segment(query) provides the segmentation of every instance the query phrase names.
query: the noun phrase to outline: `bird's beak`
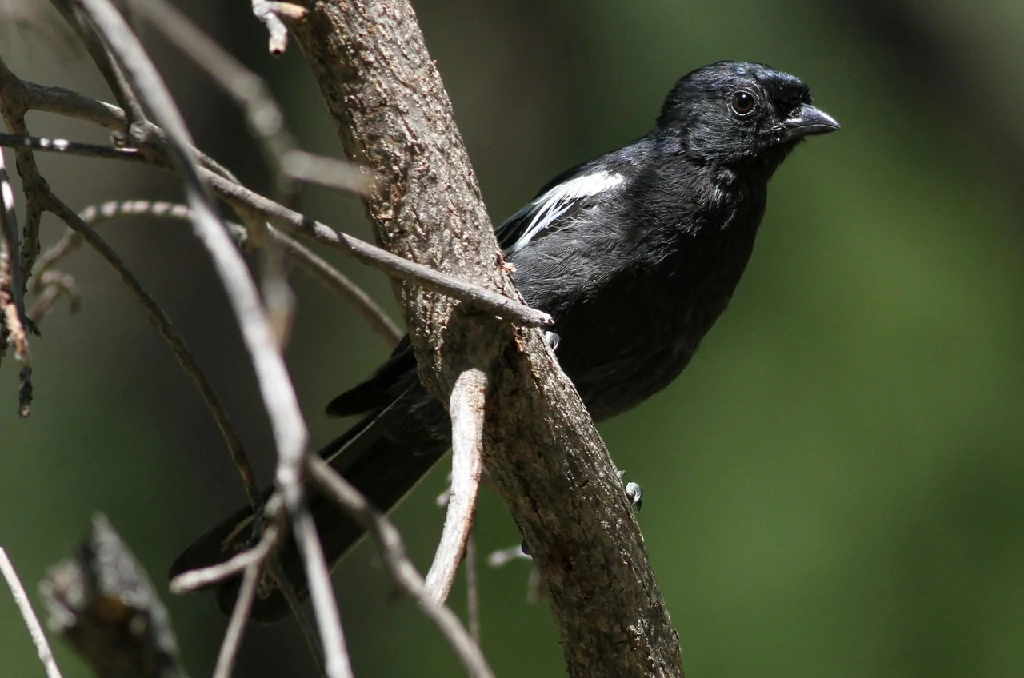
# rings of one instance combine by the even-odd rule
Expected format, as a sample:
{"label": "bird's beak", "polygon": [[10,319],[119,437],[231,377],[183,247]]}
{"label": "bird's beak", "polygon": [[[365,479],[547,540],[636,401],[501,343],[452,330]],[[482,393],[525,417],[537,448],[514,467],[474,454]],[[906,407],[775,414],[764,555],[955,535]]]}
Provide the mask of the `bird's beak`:
{"label": "bird's beak", "polygon": [[795,140],[811,135],[830,133],[839,129],[840,125],[836,120],[823,111],[809,104],[800,104],[783,123],[783,135],[786,140]]}

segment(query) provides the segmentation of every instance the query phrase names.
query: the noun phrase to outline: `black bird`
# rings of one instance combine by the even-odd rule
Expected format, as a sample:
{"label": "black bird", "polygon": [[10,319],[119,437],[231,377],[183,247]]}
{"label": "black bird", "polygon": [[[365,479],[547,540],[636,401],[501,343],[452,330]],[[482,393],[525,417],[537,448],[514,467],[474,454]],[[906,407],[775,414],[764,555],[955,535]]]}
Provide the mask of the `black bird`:
{"label": "black bird", "polygon": [[[596,421],[606,419],[635,407],[671,383],[687,365],[706,333],[725,309],[746,266],[766,204],[768,180],[803,138],[839,129],[837,121],[811,104],[810,90],[799,78],[758,63],[720,62],[696,70],[681,78],[667,97],[653,129],[634,143],[571,169],[550,182],[535,199],[497,229],[497,238],[514,270],[514,281],[528,304],[552,314],[557,335],[556,356]],[[418,382],[414,357],[406,337],[369,380],[332,400],[326,411],[334,416],[366,415],[348,431],[320,452],[379,509],[391,509],[447,451],[451,438],[446,410]],[[254,522],[251,510],[243,509],[194,543],[173,563],[171,575],[217,563],[251,544]],[[362,536],[362,530],[322,497],[310,497],[328,561],[335,562]],[[255,603],[254,618],[268,622],[289,613],[280,591],[268,584]],[[282,568],[301,596],[307,593],[303,569],[293,542],[280,552]],[[237,592],[237,579],[218,586],[219,605],[228,612]]]}

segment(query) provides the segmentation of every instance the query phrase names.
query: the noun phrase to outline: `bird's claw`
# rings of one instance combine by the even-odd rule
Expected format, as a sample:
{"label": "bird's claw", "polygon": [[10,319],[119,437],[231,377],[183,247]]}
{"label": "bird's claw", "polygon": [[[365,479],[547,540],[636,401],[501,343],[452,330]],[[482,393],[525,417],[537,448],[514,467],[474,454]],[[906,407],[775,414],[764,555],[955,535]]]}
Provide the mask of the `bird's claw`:
{"label": "bird's claw", "polygon": [[[642,507],[643,501],[643,488],[636,482],[631,481],[624,483],[624,491],[627,498],[635,511],[639,512]],[[623,478],[626,472],[622,470],[618,472],[620,480]]]}

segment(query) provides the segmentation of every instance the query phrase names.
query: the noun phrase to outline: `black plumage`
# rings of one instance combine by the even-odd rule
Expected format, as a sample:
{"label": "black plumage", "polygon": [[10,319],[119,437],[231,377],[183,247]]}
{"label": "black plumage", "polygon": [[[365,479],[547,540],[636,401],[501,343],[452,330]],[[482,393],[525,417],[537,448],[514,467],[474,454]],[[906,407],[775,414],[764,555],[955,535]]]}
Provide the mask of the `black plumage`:
{"label": "black plumage", "polygon": [[[668,95],[654,129],[635,142],[563,173],[542,190],[537,198],[496,229],[498,240],[514,269],[513,278],[527,303],[552,315],[558,337],[556,356],[596,421],[633,408],[672,382],[687,365],[703,338],[727,306],[748,261],[765,208],[768,180],[794,147],[806,136],[834,131],[839,124],[812,104],[808,87],[796,77],[756,63],[720,62],[686,74]],[[388,509],[398,502],[448,449],[450,433],[446,410],[419,385],[413,353],[405,339],[369,380],[332,400],[327,409],[333,416],[365,415],[362,420],[320,452],[379,508]],[[252,532],[252,514],[244,509],[196,542],[173,565],[172,574],[219,562],[247,544]],[[311,499],[327,558],[334,562],[361,537],[361,531],[325,499]],[[256,619],[271,620],[288,613],[279,592],[269,587],[253,608]],[[293,544],[281,551],[282,566],[300,594],[306,591],[303,571]],[[229,610],[238,582],[228,582],[219,589],[220,606]]]}

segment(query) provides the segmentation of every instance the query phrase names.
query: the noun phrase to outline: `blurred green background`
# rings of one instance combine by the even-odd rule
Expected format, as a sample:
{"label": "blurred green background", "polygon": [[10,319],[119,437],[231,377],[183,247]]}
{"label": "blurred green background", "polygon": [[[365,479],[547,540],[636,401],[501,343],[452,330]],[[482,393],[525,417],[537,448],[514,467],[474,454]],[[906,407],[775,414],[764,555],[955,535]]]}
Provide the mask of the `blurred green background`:
{"label": "blurred green background", "polygon": [[[416,3],[429,47],[438,62],[494,220],[505,218],[559,171],[645,133],[673,81],[693,67],[721,59],[759,60],[803,77],[843,130],[803,146],[777,175],[753,260],[735,299],[681,380],[650,402],[600,428],[616,460],[648,492],[640,523],[684,650],[688,677],[1008,677],[1024,676],[1024,222],[1024,116],[1024,4],[1018,1],[736,0],[721,2],[514,0],[426,0]],[[16,418],[16,367],[9,355],[0,372],[0,539],[31,588],[85,534],[93,511],[104,511],[160,584],[174,554],[244,498],[212,419],[143,313],[96,255],[85,249],[68,262],[85,300],[77,316],[61,307],[46,318],[33,345],[36,399],[31,419]],[[185,333],[229,407],[266,480],[272,467],[272,443],[245,354],[207,260],[182,224],[138,219],[105,225],[104,232]],[[448,676],[462,673],[450,650],[409,601],[398,597],[366,544],[340,567],[335,578],[350,650],[359,676]],[[309,280],[295,276],[300,311],[288,358],[315,442],[326,441],[346,425],[321,414],[326,401],[367,374],[388,350],[354,315]],[[482,644],[498,675],[562,676],[561,652],[548,607],[525,603],[527,563],[481,570]],[[341,150],[297,50],[276,61],[265,55],[266,34],[244,3],[181,2],[195,20],[270,81],[304,147],[336,156]],[[272,186],[236,108],[150,27],[141,33],[177,96],[199,144],[258,189]],[[165,176],[116,163],[50,156],[42,161],[56,190],[77,208],[108,199],[181,197]],[[0,47],[20,76],[109,98],[89,64],[31,32]],[[315,676],[294,626],[250,628],[237,673],[244,676]],[[225,625],[211,599],[167,597],[191,675],[208,675]],[[394,515],[419,566],[427,567],[443,516],[433,505],[446,470],[440,467]],[[8,676],[43,675],[9,596],[0,594],[0,672]],[[358,201],[310,188],[301,208],[337,227],[370,238]],[[485,493],[477,536],[482,553],[514,544],[518,535],[499,498]],[[330,252],[329,257],[395,312],[385,278]],[[33,132],[103,142],[104,133],[36,114]],[[66,677],[89,675],[58,640],[56,650]],[[50,220],[47,243],[62,231]],[[452,604],[465,607],[461,586]]]}

